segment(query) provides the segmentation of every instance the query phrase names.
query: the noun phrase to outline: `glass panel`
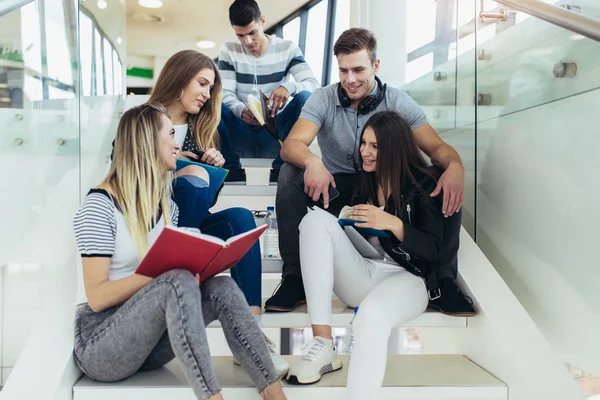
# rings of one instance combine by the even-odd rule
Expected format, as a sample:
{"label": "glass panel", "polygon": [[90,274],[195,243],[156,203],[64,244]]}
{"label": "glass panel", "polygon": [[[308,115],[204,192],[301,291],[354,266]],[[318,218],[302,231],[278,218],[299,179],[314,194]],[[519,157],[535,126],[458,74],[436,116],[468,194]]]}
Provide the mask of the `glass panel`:
{"label": "glass panel", "polygon": [[[0,28],[3,45],[14,50],[12,60],[0,59],[0,87],[7,88],[11,102],[0,110],[0,169],[6,172],[0,175],[0,192],[11,195],[0,196],[0,209],[7,210],[0,225],[0,271],[2,278],[3,313],[0,367],[5,373],[14,367],[33,328],[40,323],[40,316],[58,310],[71,310],[74,292],[72,281],[74,262],[73,235],[71,225],[73,215],[79,204],[79,164],[78,101],[70,87],[74,82],[67,38],[76,36],[76,12],[65,13],[61,1],[47,0],[41,14],[39,2],[35,1],[0,17]],[[71,97],[71,99],[44,99],[42,74],[46,69],[51,79],[47,94],[52,97]],[[49,54],[47,60],[42,61],[42,54]],[[43,42],[40,38],[40,34],[47,36]],[[40,48],[44,42],[48,48]],[[40,26],[48,28],[41,31]]]}
{"label": "glass panel", "polygon": [[[513,12],[507,21],[494,24],[478,31],[480,109],[478,120],[483,121],[569,97],[585,91],[592,90],[600,87],[600,65],[587,55],[596,53],[600,47],[594,41],[584,40],[581,36],[536,18],[521,19],[519,24],[515,24],[515,17],[524,13]],[[554,74],[567,74],[562,78],[555,78]]]}
{"label": "glass panel", "polygon": [[323,57],[324,43],[323,38],[325,38],[326,32],[326,27],[328,3],[327,1],[322,1],[308,11],[307,33],[305,54],[305,58],[315,75],[318,82],[321,83],[323,64]]}
{"label": "glass panel", "polygon": [[[334,39],[334,43],[344,31],[350,28],[350,0],[338,0],[336,6],[335,24]],[[332,55],[331,69],[330,78],[330,83],[337,82],[339,81],[339,73],[337,61],[336,57]]]}
{"label": "glass panel", "polygon": [[[81,193],[98,183],[104,171],[120,112],[123,108],[123,98],[114,96],[90,97],[97,88],[104,94],[103,58],[100,31],[122,35],[121,29],[125,24],[125,3],[110,2],[114,12],[108,22],[116,27],[96,25],[97,19],[82,15],[81,25],[85,32],[77,33],[79,5],[72,9],[70,0],[45,0],[45,6],[35,1],[0,17],[0,35],[2,43],[0,54],[0,142],[0,168],[11,173],[0,174],[0,192],[11,196],[0,196],[0,209],[8,210],[0,226],[0,280],[2,301],[0,319],[0,359],[1,383],[6,381],[32,331],[40,322],[40,316],[50,314],[58,320],[71,319],[76,286],[74,270],[77,257],[73,240],[72,219],[79,205]],[[112,47],[108,46],[110,76],[122,92],[123,68]],[[81,62],[73,43],[79,36],[81,43]],[[80,75],[82,88],[87,97],[80,100],[77,79]],[[92,84],[94,62],[97,67],[98,88]],[[117,39],[107,35],[108,42]],[[42,54],[48,54],[48,60],[43,60]],[[80,160],[80,141],[83,155]],[[44,99],[44,89],[49,98]]]}
{"label": "glass panel", "polygon": [[[598,209],[600,160],[596,154],[600,144],[597,126],[597,112],[600,101],[600,44],[533,17],[526,18],[516,12],[507,21],[493,24],[493,35],[479,35],[477,40],[478,76],[477,175],[477,242],[563,361],[570,363],[570,370],[587,396],[600,394],[597,383],[593,389],[593,378],[582,371],[600,374],[600,344],[597,339],[600,334],[600,293],[597,289],[600,275],[596,250],[600,220]],[[598,16],[597,2],[583,1],[580,7]]]}
{"label": "glass panel", "polygon": [[296,18],[289,22],[283,26],[283,38],[287,40],[292,40],[290,41],[294,42],[297,46],[299,42],[300,28],[300,17],[296,17]]}

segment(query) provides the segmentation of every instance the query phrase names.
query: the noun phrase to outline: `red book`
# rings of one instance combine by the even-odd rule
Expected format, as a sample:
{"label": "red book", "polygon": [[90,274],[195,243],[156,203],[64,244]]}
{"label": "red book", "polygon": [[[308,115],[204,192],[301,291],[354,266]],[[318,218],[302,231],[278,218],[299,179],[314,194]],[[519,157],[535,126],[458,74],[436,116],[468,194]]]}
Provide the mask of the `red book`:
{"label": "red book", "polygon": [[166,226],[160,234],[138,267],[135,273],[154,278],[172,269],[187,269],[195,275],[200,273],[200,281],[202,282],[236,265],[269,226],[267,224],[246,232],[232,237],[225,241],[213,236],[186,231],[176,227]]}

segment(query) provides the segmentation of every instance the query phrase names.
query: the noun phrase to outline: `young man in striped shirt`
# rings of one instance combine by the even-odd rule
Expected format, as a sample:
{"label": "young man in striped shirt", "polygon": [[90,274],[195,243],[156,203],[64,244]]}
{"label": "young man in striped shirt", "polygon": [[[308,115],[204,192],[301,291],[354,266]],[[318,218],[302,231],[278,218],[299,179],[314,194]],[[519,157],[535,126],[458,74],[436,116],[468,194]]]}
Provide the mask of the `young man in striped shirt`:
{"label": "young man in striped shirt", "polygon": [[223,87],[223,101],[221,122],[218,129],[221,141],[221,150],[226,160],[225,168],[229,168],[228,183],[245,183],[245,172],[241,167],[239,156],[245,157],[274,158],[269,180],[270,184],[276,184],[279,170],[283,162],[279,154],[281,146],[254,118],[244,103],[251,92],[260,99],[259,90],[269,97],[269,104],[272,104],[272,114],[276,120],[280,141],[284,140],[299,117],[301,109],[310,95],[319,85],[314,75],[296,44],[291,41],[264,34],[265,18],[254,0],[237,0],[229,7],[229,19],[239,41],[226,42],[221,50],[218,66],[222,77]]}

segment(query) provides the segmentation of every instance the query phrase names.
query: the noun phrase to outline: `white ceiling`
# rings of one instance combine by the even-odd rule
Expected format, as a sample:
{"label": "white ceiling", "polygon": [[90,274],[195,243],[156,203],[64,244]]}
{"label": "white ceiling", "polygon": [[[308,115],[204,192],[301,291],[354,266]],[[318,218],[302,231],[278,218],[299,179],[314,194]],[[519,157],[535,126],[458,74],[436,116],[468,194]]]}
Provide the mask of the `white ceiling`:
{"label": "white ceiling", "polygon": [[[136,0],[126,0],[127,26],[127,53],[131,55],[151,57],[168,57],[181,49],[196,49],[197,38],[214,41],[217,45],[215,49],[207,49],[199,50],[212,57],[218,56],[220,47],[227,40],[235,39],[228,17],[228,9],[233,0],[163,0],[163,7],[156,9],[150,9],[139,6]],[[278,22],[308,2],[307,0],[257,0],[266,19],[266,29]],[[136,13],[157,14],[165,18],[162,23],[150,23],[136,19]]]}

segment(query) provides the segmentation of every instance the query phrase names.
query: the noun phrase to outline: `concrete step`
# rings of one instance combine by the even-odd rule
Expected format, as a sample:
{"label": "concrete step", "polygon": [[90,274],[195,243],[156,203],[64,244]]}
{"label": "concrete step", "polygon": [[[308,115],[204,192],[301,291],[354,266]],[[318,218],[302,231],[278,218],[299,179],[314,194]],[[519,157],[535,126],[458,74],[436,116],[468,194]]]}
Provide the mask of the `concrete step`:
{"label": "concrete step", "polygon": [[[261,325],[262,328],[307,328],[311,326],[309,317],[305,304],[297,307],[294,311],[282,313],[278,312],[270,312],[262,314]],[[427,311],[413,320],[397,326],[400,327],[412,328],[425,327],[439,327],[466,328],[468,317],[451,317],[435,311]],[[353,316],[353,309],[348,307],[337,298],[332,298],[332,326],[337,327],[348,327]],[[207,327],[212,328],[220,328],[220,322],[214,321]],[[263,309],[267,298],[263,299]]]}
{"label": "concrete step", "polygon": [[[509,397],[506,385],[462,355],[393,355],[388,357],[387,369],[379,399],[432,400],[505,400]],[[164,400],[194,400],[195,398],[178,361],[175,360],[163,368],[145,373],[139,373],[124,381],[115,383],[98,383],[84,376],[73,388],[74,400]],[[297,400],[344,399],[347,380],[347,357],[341,356],[343,366],[341,370],[327,374],[315,385],[298,386],[290,385],[283,381],[284,391],[289,400]],[[213,357],[213,363],[224,399],[260,399],[249,377],[242,368],[233,364],[232,357]],[[291,364],[300,356],[285,356]]]}

